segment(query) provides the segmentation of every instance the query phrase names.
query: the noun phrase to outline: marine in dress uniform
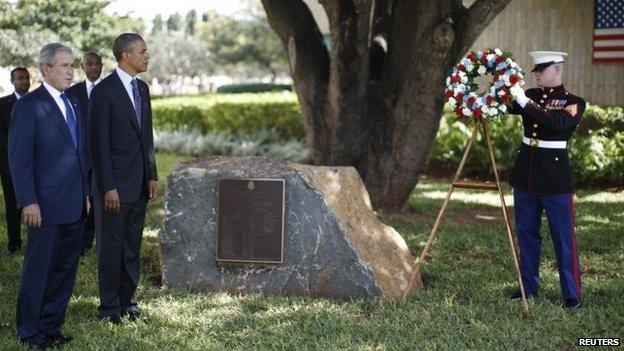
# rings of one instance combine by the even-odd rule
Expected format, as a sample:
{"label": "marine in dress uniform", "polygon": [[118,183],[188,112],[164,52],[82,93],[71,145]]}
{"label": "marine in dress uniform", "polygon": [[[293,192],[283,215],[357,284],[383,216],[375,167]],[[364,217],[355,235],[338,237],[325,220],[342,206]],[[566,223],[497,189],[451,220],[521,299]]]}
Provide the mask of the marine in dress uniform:
{"label": "marine in dress uniform", "polygon": [[[575,232],[574,186],[567,148],[568,141],[579,123],[585,108],[585,100],[568,92],[562,84],[562,77],[564,58],[568,54],[560,52],[535,51],[530,53],[535,63],[534,71],[539,87],[530,89],[525,92],[519,86],[512,88],[511,93],[517,99],[509,112],[522,115],[524,134],[510,178],[510,183],[514,189],[514,202],[516,229],[520,251],[520,268],[525,293],[530,296],[537,296],[539,287],[539,269],[542,239],[540,232],[542,215],[545,211],[558,265],[560,284],[565,305],[570,308],[579,308],[582,296],[579,263]],[[517,292],[510,298],[519,298],[521,293]]]}

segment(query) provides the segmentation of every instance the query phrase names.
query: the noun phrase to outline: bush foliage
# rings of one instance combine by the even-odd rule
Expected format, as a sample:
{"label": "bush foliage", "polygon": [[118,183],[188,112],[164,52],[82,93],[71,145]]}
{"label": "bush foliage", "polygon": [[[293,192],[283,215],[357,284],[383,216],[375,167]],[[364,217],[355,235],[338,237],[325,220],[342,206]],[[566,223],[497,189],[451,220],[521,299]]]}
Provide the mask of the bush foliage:
{"label": "bush foliage", "polygon": [[205,95],[154,99],[153,104],[154,126],[155,130],[198,130],[204,133],[210,132],[214,133],[225,132],[235,134],[248,134],[263,130],[275,130],[281,139],[303,139],[304,135],[296,96],[291,93],[262,93],[260,94],[211,95]]}

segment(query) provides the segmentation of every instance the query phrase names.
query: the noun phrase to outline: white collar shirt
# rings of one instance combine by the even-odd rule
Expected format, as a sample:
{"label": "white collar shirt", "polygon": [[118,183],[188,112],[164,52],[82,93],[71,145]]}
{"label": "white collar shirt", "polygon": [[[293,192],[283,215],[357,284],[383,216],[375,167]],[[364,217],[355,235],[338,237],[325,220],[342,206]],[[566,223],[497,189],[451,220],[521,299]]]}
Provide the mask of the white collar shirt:
{"label": "white collar shirt", "polygon": [[[61,92],[44,81],[43,84],[44,88],[48,91],[58,106],[66,122],[67,122],[67,113],[64,102],[63,101],[61,97]],[[74,113],[74,116],[76,116],[75,112],[71,106],[70,102],[70,107]]]}

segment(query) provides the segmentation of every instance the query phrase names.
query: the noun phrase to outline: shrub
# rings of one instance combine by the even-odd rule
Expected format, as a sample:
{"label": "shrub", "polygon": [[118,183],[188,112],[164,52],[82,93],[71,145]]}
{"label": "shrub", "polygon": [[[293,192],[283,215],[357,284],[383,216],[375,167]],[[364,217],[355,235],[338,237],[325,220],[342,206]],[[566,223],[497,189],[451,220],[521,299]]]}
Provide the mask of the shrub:
{"label": "shrub", "polygon": [[205,134],[209,132],[216,133],[225,132],[235,134],[253,133],[260,130],[275,130],[278,136],[283,140],[296,139],[303,139],[304,134],[297,100],[295,95],[291,93],[265,93],[261,94],[211,95],[206,95],[164,98],[152,100],[155,130],[198,130]]}
{"label": "shrub", "polygon": [[248,83],[246,84],[235,84],[223,85],[217,88],[217,93],[250,93],[271,92],[288,91],[292,91],[292,86],[289,84],[281,84],[259,83]]}
{"label": "shrub", "polygon": [[[624,184],[624,113],[622,107],[611,107],[605,108],[589,104],[580,125],[571,138],[569,146],[570,160],[577,185],[588,186],[586,185]],[[441,168],[451,172],[457,168],[475,124],[464,119],[459,120],[450,110],[445,109],[429,160],[430,167]],[[506,116],[488,124],[499,172],[504,178],[513,166],[522,135],[521,117]],[[485,143],[479,133],[462,174],[467,176],[484,175],[491,175],[491,166]]]}

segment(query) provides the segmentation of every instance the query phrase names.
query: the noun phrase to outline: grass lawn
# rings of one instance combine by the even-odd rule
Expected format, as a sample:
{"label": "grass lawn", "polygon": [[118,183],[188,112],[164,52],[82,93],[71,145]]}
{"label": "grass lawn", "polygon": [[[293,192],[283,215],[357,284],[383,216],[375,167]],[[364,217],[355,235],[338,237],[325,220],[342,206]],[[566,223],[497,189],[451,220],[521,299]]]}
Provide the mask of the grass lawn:
{"label": "grass lawn", "polygon": [[[422,273],[426,288],[405,301],[356,300],[346,301],[319,299],[264,297],[259,295],[235,296],[219,293],[193,293],[160,287],[158,247],[156,236],[164,220],[163,199],[165,177],[172,165],[180,161],[181,157],[159,154],[160,193],[158,199],[150,204],[144,238],[141,281],[137,294],[140,305],[150,317],[150,323],[127,323],[122,326],[105,325],[95,320],[98,301],[94,253],[90,252],[80,264],[74,295],[69,306],[64,331],[75,338],[65,350],[333,350],[506,349],[532,350],[574,349],[578,337],[624,337],[624,191],[578,191],[577,234],[581,257],[584,304],[577,312],[562,308],[556,266],[551,241],[546,228],[541,270],[543,282],[539,297],[530,301],[531,313],[523,316],[521,303],[509,301],[504,297],[517,287],[496,193],[456,190],[444,224]],[[447,190],[446,181],[424,181],[420,182],[411,197],[408,210],[402,213],[380,216],[402,234],[416,256],[422,249]],[[0,350],[21,350],[15,332],[15,305],[22,254],[9,258],[0,255]],[[3,252],[7,244],[3,218],[0,222],[0,246]],[[509,196],[506,203],[513,204]]]}

